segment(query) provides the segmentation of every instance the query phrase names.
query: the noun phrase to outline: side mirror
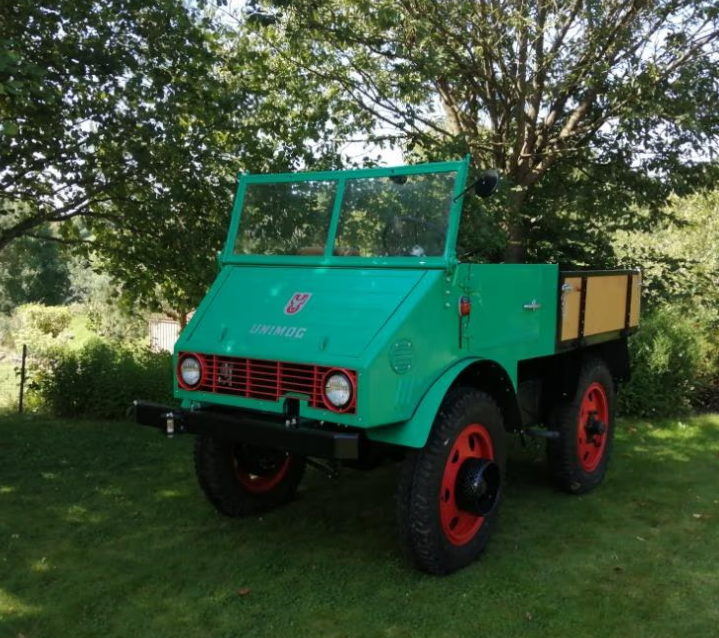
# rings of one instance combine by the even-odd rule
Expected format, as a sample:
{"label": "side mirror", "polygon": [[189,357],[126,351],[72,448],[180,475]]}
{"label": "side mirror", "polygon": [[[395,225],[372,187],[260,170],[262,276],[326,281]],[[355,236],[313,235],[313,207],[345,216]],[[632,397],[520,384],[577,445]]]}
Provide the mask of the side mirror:
{"label": "side mirror", "polygon": [[484,172],[474,184],[475,194],[482,198],[486,198],[493,194],[496,191],[500,181],[500,173],[495,169],[489,169]]}

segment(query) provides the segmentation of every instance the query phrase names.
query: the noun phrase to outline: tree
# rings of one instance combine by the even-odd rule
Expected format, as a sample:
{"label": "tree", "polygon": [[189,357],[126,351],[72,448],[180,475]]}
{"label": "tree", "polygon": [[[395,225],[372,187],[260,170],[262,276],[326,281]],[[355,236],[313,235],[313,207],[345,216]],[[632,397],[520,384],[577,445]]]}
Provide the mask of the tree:
{"label": "tree", "polygon": [[228,42],[222,25],[178,0],[48,0],[40,4],[22,0],[8,8],[0,20],[0,116],[3,134],[0,164],[0,252],[19,237],[38,235],[37,229],[50,222],[55,229],[53,239],[71,245],[78,253],[97,253],[97,264],[122,284],[123,293],[135,302],[157,309],[163,306],[181,318],[200,299],[213,275],[215,255],[225,235],[237,172],[286,169],[312,163],[331,165],[335,157],[323,131],[328,112],[327,100],[321,87],[297,100],[297,73],[285,71],[270,54],[249,50],[250,39]]}
{"label": "tree", "polygon": [[[167,0],[156,5],[136,0],[107,2],[50,0],[43,3],[19,2],[7,7],[0,24],[0,116],[2,120],[3,141],[0,151],[1,166],[0,251],[19,236],[31,234],[44,224],[77,218],[117,220],[109,211],[99,208],[117,195],[118,179],[104,178],[108,167],[97,154],[109,137],[126,135],[151,118],[158,102],[167,102],[172,90],[168,83],[173,78],[186,78],[187,60],[203,54],[203,35],[178,4]],[[137,178],[143,149],[129,147],[123,168],[123,184]]]}
{"label": "tree", "polygon": [[0,313],[9,313],[17,306],[29,303],[38,303],[48,305],[58,305],[66,300],[69,283],[69,268],[67,259],[58,243],[23,237],[13,243],[0,254]]}
{"label": "tree", "polygon": [[[533,247],[531,230],[536,227],[537,212],[532,210],[532,196],[553,170],[567,175],[586,166],[596,177],[605,172],[624,179],[618,168],[624,168],[629,181],[622,186],[639,186],[633,197],[657,200],[656,211],[671,189],[671,178],[681,166],[703,160],[719,138],[719,111],[714,107],[719,93],[719,8],[714,0],[610,0],[603,2],[580,0],[296,0],[256,0],[249,9],[264,46],[303,73],[320,78],[380,126],[391,128],[409,151],[421,147],[425,155],[440,157],[470,151],[477,165],[500,167],[511,184],[503,226],[506,236],[506,259],[522,262]],[[653,195],[641,193],[648,186],[647,174],[654,178]],[[630,225],[632,210],[616,211]]]}
{"label": "tree", "polygon": [[719,321],[719,191],[715,188],[684,197],[670,197],[667,207],[672,211],[671,219],[650,233],[634,231],[618,233],[615,239],[617,252],[625,262],[640,254],[644,269],[643,297],[650,305],[659,305],[663,303],[682,304],[693,309],[695,315],[701,308],[713,314],[714,334],[718,336],[716,325]]}

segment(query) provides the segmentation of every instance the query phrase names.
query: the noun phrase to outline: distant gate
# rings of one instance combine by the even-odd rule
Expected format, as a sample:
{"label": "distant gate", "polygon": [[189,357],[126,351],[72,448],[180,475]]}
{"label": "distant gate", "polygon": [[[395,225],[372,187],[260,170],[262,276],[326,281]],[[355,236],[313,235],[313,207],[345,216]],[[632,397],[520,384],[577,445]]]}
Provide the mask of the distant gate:
{"label": "distant gate", "polygon": [[149,327],[150,347],[153,352],[172,352],[179,335],[180,329],[179,322],[169,319],[154,319],[149,321]]}

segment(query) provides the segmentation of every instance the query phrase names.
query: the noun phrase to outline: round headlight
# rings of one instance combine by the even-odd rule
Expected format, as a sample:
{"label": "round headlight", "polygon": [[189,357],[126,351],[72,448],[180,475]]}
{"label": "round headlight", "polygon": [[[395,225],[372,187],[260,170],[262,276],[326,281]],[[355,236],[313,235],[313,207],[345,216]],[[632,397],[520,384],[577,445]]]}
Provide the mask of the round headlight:
{"label": "round headlight", "polygon": [[328,377],[325,384],[325,394],[328,401],[334,406],[340,408],[345,407],[350,401],[352,397],[352,385],[349,378],[344,373],[335,373]]}
{"label": "round headlight", "polygon": [[202,373],[201,363],[198,359],[192,356],[187,356],[181,361],[180,368],[180,373],[182,381],[189,387],[197,385],[200,381]]}

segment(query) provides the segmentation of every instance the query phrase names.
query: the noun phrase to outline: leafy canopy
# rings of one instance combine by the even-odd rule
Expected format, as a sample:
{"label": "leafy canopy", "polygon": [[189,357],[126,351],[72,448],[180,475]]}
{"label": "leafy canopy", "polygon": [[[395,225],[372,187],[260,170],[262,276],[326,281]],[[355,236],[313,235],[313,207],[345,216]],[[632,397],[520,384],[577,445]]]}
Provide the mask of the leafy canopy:
{"label": "leafy canopy", "polygon": [[[258,0],[249,4],[264,47],[303,73],[321,78],[358,112],[385,128],[377,136],[385,140],[387,129],[410,151],[420,149],[424,156],[445,157],[470,151],[478,165],[500,167],[512,184],[504,216],[496,220],[505,237],[505,257],[520,260],[536,249],[534,229],[547,209],[531,205],[530,196],[538,184],[558,169],[566,176],[578,167],[620,178],[619,188],[626,196],[619,201],[610,193],[607,202],[628,204],[664,199],[672,186],[667,180],[684,166],[706,159],[706,151],[719,141],[719,111],[714,107],[719,93],[719,8],[714,0],[610,0],[601,2],[584,0],[310,0],[284,1]],[[631,213],[622,212],[624,224],[631,223]],[[601,199],[602,191],[594,188],[592,196]]]}
{"label": "leafy canopy", "polygon": [[[289,169],[313,163],[332,167],[335,157],[324,126],[328,117],[327,92],[286,71],[268,52],[257,51],[249,37],[234,42],[225,37],[225,27],[195,6],[174,0],[48,0],[42,3],[20,0],[3,12],[0,34],[0,225],[0,253],[21,236],[35,236],[48,222],[55,230],[55,238],[87,253],[97,251],[100,267],[122,283],[124,294],[141,305],[166,309],[181,316],[200,299],[213,275],[215,253],[225,237],[237,172]],[[304,100],[296,99],[298,82],[302,82]]]}

